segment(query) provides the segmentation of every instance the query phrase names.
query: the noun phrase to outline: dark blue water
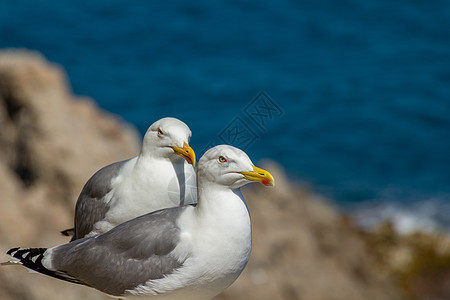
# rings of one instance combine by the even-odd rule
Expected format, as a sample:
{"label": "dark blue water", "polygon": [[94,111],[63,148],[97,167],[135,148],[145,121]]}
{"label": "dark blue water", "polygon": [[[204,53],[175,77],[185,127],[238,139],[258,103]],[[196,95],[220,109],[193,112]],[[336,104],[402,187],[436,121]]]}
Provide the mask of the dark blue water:
{"label": "dark blue water", "polygon": [[189,1],[89,1],[20,1],[2,0],[0,4],[0,47],[23,47],[40,51],[51,61],[61,64],[68,73],[74,93],[92,97],[105,109],[136,125],[142,134],[153,121],[164,116],[175,116],[186,122],[194,133],[191,143],[198,152],[215,143],[228,142],[244,148],[255,162],[266,157],[280,162],[295,180],[305,181],[334,200],[341,208],[380,212],[388,206],[401,214],[425,211],[421,205],[433,207],[431,212],[419,218],[450,227],[450,116],[450,1],[444,1],[271,1],[216,1],[196,3]]}

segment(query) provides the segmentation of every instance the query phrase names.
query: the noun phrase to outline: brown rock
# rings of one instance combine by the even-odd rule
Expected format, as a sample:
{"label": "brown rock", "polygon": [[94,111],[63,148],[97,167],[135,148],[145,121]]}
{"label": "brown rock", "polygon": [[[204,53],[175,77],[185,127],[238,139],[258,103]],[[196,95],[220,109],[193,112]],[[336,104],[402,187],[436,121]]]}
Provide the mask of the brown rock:
{"label": "brown rock", "polygon": [[52,192],[72,206],[74,196],[78,193],[87,175],[92,174],[98,167],[120,158],[126,158],[136,154],[139,142],[136,132],[110,115],[97,109],[91,99],[72,96],[64,72],[60,67],[47,62],[37,53],[25,51],[2,51],[0,55],[0,122],[2,129],[0,136],[1,158],[21,178],[24,185],[29,187],[41,182],[53,183]]}
{"label": "brown rock", "polygon": [[[58,231],[72,226],[74,206],[78,195],[87,179],[98,169],[115,161],[126,159],[137,154],[139,147],[139,137],[136,131],[113,116],[98,109],[90,98],[73,96],[62,68],[45,60],[40,54],[24,50],[2,50],[0,54],[0,204],[0,251],[4,253],[9,248],[16,246],[26,246],[47,247],[67,242],[67,238],[60,237]],[[2,299],[108,299],[94,290],[54,280],[45,276],[28,275],[22,268],[9,267],[0,267],[0,293]]]}
{"label": "brown rock", "polygon": [[395,231],[391,223],[386,223],[381,225],[372,232],[361,232],[361,234],[371,249],[371,253],[378,264],[391,273],[398,284],[405,299],[418,300],[450,299],[450,239],[448,235],[439,232],[427,233],[419,231],[407,234],[400,234]]}
{"label": "brown rock", "polygon": [[358,236],[355,230],[348,226],[332,207],[324,199],[305,188],[294,187],[290,184],[281,168],[273,163],[268,163],[264,167],[273,174],[278,185],[272,189],[257,185],[251,185],[243,191],[252,217],[253,247],[249,263],[240,278],[228,289],[214,299],[285,299],[319,300],[400,299],[399,293],[387,274],[378,271],[369,255],[365,243]]}

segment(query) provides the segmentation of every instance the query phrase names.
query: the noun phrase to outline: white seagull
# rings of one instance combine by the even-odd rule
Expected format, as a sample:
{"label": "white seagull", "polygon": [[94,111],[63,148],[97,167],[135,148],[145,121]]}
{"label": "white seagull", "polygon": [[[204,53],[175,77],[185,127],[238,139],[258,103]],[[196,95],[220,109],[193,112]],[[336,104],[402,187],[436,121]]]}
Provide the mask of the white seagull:
{"label": "white seagull", "polygon": [[41,273],[64,280],[89,286],[112,296],[129,299],[137,298],[194,300],[209,299],[220,293],[236,280],[248,262],[251,249],[251,225],[249,213],[239,187],[256,180],[266,185],[274,185],[274,179],[270,173],[254,166],[248,156],[242,151],[231,146],[221,145],[208,150],[198,163],[198,204],[160,210],[134,219],[118,226],[104,234],[76,240],[66,244],[47,249],[43,248],[18,248],[10,249],[7,254],[21,261],[12,261],[3,264],[22,264],[26,267]]}
{"label": "white seagull", "polygon": [[88,180],[79,196],[76,204],[74,222],[75,228],[62,231],[62,235],[73,235],[72,240],[104,233],[122,223],[137,217],[160,209],[196,203],[196,178],[194,169],[195,161],[195,154],[193,150],[188,144],[191,136],[191,132],[188,126],[178,119],[167,117],[157,121],[150,126],[144,137],[140,154],[134,158],[109,165],[99,170]]}

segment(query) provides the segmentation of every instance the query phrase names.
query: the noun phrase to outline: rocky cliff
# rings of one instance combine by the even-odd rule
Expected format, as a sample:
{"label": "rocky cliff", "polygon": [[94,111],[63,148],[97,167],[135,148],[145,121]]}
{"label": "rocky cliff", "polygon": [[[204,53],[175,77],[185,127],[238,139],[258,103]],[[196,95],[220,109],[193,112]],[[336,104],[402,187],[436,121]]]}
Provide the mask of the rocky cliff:
{"label": "rocky cliff", "polygon": [[[46,61],[40,54],[23,50],[5,51],[0,52],[0,253],[16,246],[48,247],[67,242],[58,232],[71,226],[74,206],[77,196],[86,180],[98,169],[110,163],[136,155],[139,148],[139,138],[136,131],[116,117],[98,109],[90,98],[73,96],[63,68]],[[272,189],[252,185],[243,191],[252,217],[253,235],[253,249],[249,264],[239,279],[217,299],[302,299],[385,300],[409,297],[402,289],[399,273],[384,266],[388,263],[376,253],[393,252],[392,245],[361,233],[333,209],[324,199],[308,190],[291,184],[280,166],[272,162],[266,162],[265,167],[273,173],[278,185]],[[2,299],[111,299],[94,290],[35,274],[27,274],[25,269],[12,266],[0,267],[0,293]]]}
{"label": "rocky cliff", "polygon": [[[72,227],[74,206],[79,192],[86,181],[96,170],[112,162],[137,155],[140,141],[136,130],[125,124],[116,117],[98,109],[91,99],[84,97],[77,97],[72,94],[68,81],[62,68],[45,60],[40,54],[23,50],[18,51],[4,50],[0,52],[0,250],[3,254],[10,247],[16,245],[44,247],[67,242],[67,238],[59,237],[59,230]],[[18,268],[0,267],[0,299],[104,299],[104,296],[88,289],[56,282],[44,276],[27,274]]]}

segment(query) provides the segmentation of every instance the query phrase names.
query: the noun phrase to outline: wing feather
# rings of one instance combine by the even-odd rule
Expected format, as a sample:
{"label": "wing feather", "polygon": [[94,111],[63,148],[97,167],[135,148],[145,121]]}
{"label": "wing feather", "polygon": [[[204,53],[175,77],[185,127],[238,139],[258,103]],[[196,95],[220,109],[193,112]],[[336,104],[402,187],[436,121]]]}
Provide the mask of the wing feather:
{"label": "wing feather", "polygon": [[75,230],[71,241],[82,238],[92,231],[96,222],[100,221],[104,218],[110,207],[105,198],[106,195],[111,191],[112,187],[111,181],[118,175],[123,166],[129,160],[114,163],[103,168],[98,171],[88,180],[78,198],[75,209],[75,217],[74,221],[75,225]]}
{"label": "wing feather", "polygon": [[126,290],[139,286],[149,280],[162,278],[180,268],[186,258],[178,258],[172,253],[180,239],[180,230],[175,221],[187,207],[177,207],[169,209],[162,210],[133,219],[118,226],[106,233],[95,237],[80,239],[53,249],[52,258],[52,264],[54,269],[64,273],[108,294],[120,297]]}

